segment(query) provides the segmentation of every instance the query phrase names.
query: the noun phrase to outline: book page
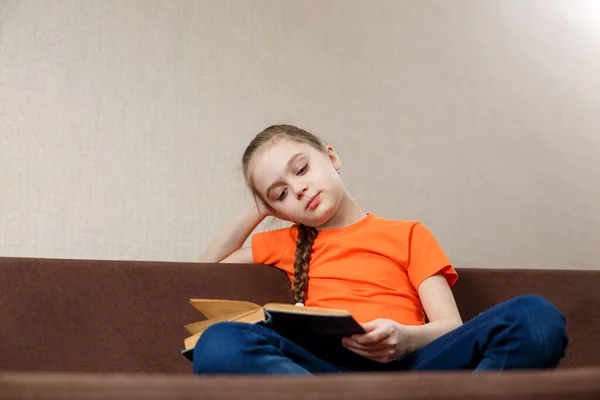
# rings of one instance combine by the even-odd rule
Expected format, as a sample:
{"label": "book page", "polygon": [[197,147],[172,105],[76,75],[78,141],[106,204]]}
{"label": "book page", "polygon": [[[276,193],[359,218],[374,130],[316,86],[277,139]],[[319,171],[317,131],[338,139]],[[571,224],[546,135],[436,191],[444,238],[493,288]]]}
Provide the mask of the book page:
{"label": "book page", "polygon": [[202,332],[198,332],[198,333],[184,339],[184,349],[187,350],[191,349],[195,347],[200,337]]}
{"label": "book page", "polygon": [[230,321],[252,323],[257,322],[264,319],[264,313],[262,307],[258,309],[248,311],[247,310],[240,313],[230,314],[225,315],[208,319],[207,320],[189,324],[184,326],[187,331],[191,334],[196,334],[205,330],[210,326],[220,322]]}
{"label": "book page", "polygon": [[217,323],[227,321],[247,323],[252,324],[261,321],[265,319],[263,308],[261,308],[237,314],[233,316],[214,318],[186,325],[185,327],[192,336],[187,337],[184,341],[185,350],[195,347],[196,343],[204,331],[209,327]]}
{"label": "book page", "polygon": [[245,301],[210,299],[190,299],[189,301],[191,305],[199,311],[208,319],[230,315],[238,314],[246,311],[255,310],[262,307],[257,304]]}
{"label": "book page", "polygon": [[267,310],[272,310],[284,312],[295,313],[299,314],[322,315],[331,315],[346,316],[351,314],[347,311],[338,309],[333,309],[317,307],[305,306],[298,306],[289,304],[275,303],[268,303],[263,307]]}
{"label": "book page", "polygon": [[[188,324],[184,326],[187,331],[191,334],[196,334],[205,330],[210,326],[220,322],[228,321],[229,320],[228,316],[223,316],[221,317],[217,317],[194,323]],[[245,314],[245,312],[241,314]]]}

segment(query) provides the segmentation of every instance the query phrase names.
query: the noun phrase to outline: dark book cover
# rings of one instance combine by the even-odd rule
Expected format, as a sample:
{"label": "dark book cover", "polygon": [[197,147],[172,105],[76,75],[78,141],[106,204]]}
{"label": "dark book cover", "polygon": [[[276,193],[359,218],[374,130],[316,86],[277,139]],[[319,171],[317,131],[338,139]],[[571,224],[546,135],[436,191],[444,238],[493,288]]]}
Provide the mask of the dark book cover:
{"label": "dark book cover", "polygon": [[366,333],[361,325],[349,314],[337,315],[339,314],[323,314],[305,313],[276,309],[264,309],[266,319],[265,324],[283,335],[290,333],[301,333],[313,336],[337,336],[341,337],[355,334]]}
{"label": "dark book cover", "polygon": [[[305,340],[326,341],[333,343],[340,342],[340,347],[342,337],[365,333],[361,325],[349,314],[320,314],[299,312],[290,310],[272,309],[264,308],[265,321],[261,323],[293,341],[300,338]],[[188,349],[181,352],[188,360],[193,361],[193,349]]]}

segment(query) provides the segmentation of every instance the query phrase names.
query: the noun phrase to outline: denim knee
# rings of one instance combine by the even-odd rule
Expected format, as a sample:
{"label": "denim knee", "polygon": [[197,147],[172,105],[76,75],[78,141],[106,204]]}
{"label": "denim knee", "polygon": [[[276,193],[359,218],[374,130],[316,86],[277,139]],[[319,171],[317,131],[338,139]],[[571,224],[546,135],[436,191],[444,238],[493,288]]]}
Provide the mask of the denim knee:
{"label": "denim knee", "polygon": [[228,373],[234,366],[239,365],[240,359],[244,349],[247,345],[247,331],[251,326],[250,324],[230,322],[222,322],[211,326],[203,332],[194,349],[193,364],[193,369],[195,374],[211,373]]}
{"label": "denim knee", "polygon": [[551,358],[550,364],[556,358],[561,359],[564,355],[564,351],[568,343],[566,331],[566,321],[564,315],[549,301],[541,296],[533,295],[524,295],[515,298],[509,302],[508,313],[507,317],[514,319],[514,321],[519,328],[519,335],[522,342],[523,350],[529,352],[534,356],[544,358]]}

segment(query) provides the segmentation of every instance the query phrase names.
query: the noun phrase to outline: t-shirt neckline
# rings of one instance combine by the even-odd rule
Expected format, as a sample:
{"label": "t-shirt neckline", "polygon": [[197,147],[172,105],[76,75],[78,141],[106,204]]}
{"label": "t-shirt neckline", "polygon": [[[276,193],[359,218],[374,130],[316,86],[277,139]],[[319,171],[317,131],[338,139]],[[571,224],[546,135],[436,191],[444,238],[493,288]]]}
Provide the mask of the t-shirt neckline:
{"label": "t-shirt neckline", "polygon": [[375,215],[369,212],[367,212],[365,217],[364,217],[358,221],[344,227],[328,229],[318,232],[317,238],[321,237],[325,237],[342,233],[350,233],[355,231],[361,228],[367,224],[375,218]]}

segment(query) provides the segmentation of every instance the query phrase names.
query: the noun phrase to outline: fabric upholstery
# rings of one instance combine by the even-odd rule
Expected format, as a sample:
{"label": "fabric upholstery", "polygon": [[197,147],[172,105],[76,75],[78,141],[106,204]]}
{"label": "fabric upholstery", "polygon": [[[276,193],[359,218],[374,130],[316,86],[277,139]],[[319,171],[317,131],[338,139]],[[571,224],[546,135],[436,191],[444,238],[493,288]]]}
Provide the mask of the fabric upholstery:
{"label": "fabric upholstery", "polygon": [[204,319],[189,303],[191,297],[222,298],[240,298],[259,303],[274,301],[288,301],[288,279],[272,267],[252,265],[248,266],[181,263],[100,261],[0,258],[0,370],[32,370],[98,372],[162,372],[191,373],[191,363],[180,354],[187,332],[183,325]]}
{"label": "fabric upholstery", "polygon": [[[0,260],[0,370],[24,371],[101,372],[191,373],[191,363],[180,354],[187,333],[182,325],[204,319],[186,301],[192,297],[242,299],[259,303],[292,301],[288,277],[275,268],[261,265],[234,265],[190,263],[6,258]],[[547,297],[566,315],[570,344],[560,368],[600,366],[600,347],[596,340],[600,325],[600,271],[552,270],[490,270],[457,268],[460,277],[453,289],[464,321],[493,305],[520,294],[533,293]]]}
{"label": "fabric upholstery", "polygon": [[260,376],[199,378],[199,377],[163,374],[110,374],[0,373],[0,399],[59,399],[64,400],[79,399],[145,399],[224,399],[264,400],[268,399],[295,400],[317,399],[374,400],[402,400],[415,399],[438,400],[559,400],[597,400],[600,396],[600,368],[574,368],[555,373],[550,371],[516,372],[472,374],[467,372],[410,374],[349,374],[314,377],[272,377]]}

